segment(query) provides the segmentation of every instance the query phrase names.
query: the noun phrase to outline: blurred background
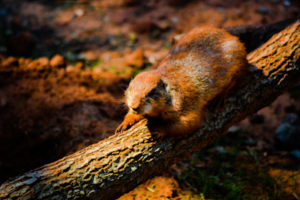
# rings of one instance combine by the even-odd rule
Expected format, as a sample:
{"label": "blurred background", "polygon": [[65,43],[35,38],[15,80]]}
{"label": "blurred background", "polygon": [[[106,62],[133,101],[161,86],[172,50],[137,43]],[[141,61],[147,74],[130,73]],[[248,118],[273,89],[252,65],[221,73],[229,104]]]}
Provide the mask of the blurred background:
{"label": "blurred background", "polygon": [[[197,26],[212,25],[223,28],[234,26],[255,24],[262,25],[292,18],[299,18],[300,8],[300,0],[235,0],[231,1],[217,0],[55,0],[1,0],[0,6],[0,183],[12,177],[72,153],[111,135],[122,120],[127,111],[123,101],[123,94],[129,82],[137,73],[155,66],[167,53],[177,36]],[[154,178],[120,198],[123,199],[300,199],[300,85],[298,84],[281,96],[271,105],[254,114],[228,130],[228,134],[200,152],[175,165],[162,176]]]}

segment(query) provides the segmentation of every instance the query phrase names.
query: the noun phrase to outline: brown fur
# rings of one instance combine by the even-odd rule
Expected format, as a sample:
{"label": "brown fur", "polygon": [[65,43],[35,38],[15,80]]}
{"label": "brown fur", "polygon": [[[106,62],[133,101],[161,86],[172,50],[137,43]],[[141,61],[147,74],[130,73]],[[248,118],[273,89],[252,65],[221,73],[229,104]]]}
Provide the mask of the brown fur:
{"label": "brown fur", "polygon": [[130,83],[126,93],[126,102],[129,108],[129,111],[121,125],[118,127],[117,132],[125,130],[138,121],[144,118],[154,119],[161,122],[163,131],[166,135],[179,136],[190,133],[201,125],[204,113],[204,107],[208,102],[227,91],[234,85],[236,80],[245,74],[247,70],[246,52],[242,43],[240,43],[237,37],[231,35],[224,30],[212,27],[206,27],[204,28],[195,28],[180,39],[176,45],[172,48],[166,58],[160,64],[157,69],[143,72],[136,76]]}

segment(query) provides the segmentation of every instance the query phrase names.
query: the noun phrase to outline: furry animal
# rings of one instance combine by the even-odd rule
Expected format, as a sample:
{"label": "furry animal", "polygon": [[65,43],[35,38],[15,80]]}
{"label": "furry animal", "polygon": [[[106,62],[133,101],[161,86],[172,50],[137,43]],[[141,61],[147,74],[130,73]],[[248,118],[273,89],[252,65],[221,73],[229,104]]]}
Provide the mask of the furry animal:
{"label": "furry animal", "polygon": [[121,132],[127,129],[134,124],[144,118],[157,121],[161,130],[165,135],[176,136],[180,136],[191,133],[195,129],[200,127],[204,114],[204,107],[213,99],[225,93],[235,85],[237,79],[243,76],[248,68],[245,47],[236,37],[221,29],[212,27],[205,27],[201,28],[195,28],[182,37],[172,48],[156,69],[143,72],[137,75],[130,83],[128,88],[125,93],[127,106],[129,107],[129,111],[116,131]]}

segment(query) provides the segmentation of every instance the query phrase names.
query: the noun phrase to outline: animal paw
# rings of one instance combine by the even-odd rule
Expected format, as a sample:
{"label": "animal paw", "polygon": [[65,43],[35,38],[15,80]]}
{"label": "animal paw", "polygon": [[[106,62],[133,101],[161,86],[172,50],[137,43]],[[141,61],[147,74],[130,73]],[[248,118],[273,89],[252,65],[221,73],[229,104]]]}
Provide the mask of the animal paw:
{"label": "animal paw", "polygon": [[143,119],[143,116],[135,114],[130,114],[132,113],[128,114],[127,114],[124,119],[122,123],[120,124],[116,130],[116,133],[122,133],[122,132],[127,130],[131,127],[136,123],[142,119]]}

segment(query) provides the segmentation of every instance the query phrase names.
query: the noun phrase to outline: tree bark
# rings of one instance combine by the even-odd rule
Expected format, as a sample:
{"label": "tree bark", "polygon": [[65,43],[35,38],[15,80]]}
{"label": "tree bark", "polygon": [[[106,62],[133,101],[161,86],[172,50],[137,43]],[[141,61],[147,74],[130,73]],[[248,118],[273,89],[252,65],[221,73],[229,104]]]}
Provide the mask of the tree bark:
{"label": "tree bark", "polygon": [[300,74],[299,57],[300,33],[299,20],[279,33],[273,36],[270,40],[248,55],[248,61],[252,64],[246,77],[227,96],[222,107],[217,110],[212,105],[208,106],[208,114],[201,128],[194,133],[182,138],[158,138],[151,134],[147,126],[147,121],[143,120],[122,134],[112,136],[73,154],[29,172],[3,183],[0,187],[0,199],[113,199],[133,188],[155,174],[167,169],[173,163],[185,157],[186,154],[195,152],[214,141],[218,137],[222,136],[231,125],[262,108],[270,103],[287,88],[297,82]]}

